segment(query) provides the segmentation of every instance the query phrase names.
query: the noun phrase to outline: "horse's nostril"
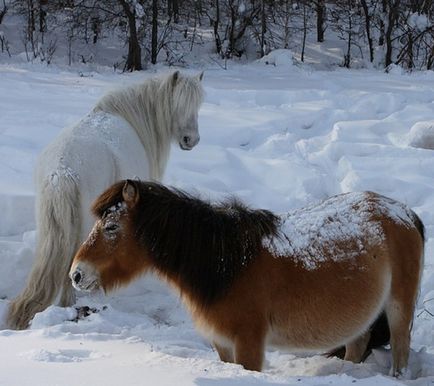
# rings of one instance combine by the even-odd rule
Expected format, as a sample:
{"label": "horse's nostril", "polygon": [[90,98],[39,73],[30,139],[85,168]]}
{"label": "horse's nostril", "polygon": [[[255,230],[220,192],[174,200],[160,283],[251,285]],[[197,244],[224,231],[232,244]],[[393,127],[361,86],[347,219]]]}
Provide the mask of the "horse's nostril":
{"label": "horse's nostril", "polygon": [[188,145],[190,141],[190,137],[186,136],[184,136],[183,139],[183,143],[186,145]]}
{"label": "horse's nostril", "polygon": [[82,277],[81,273],[78,271],[76,271],[72,276],[74,282],[77,284],[81,281]]}

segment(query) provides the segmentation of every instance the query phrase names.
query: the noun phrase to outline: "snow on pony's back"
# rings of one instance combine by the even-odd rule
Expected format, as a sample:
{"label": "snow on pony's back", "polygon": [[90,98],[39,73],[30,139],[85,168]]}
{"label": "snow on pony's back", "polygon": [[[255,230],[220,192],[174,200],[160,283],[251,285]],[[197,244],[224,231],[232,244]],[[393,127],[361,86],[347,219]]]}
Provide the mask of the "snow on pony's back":
{"label": "snow on pony's back", "polygon": [[279,231],[276,237],[264,239],[263,244],[275,257],[290,256],[309,270],[318,268],[323,262],[332,261],[350,260],[361,254],[370,246],[380,245],[384,241],[385,237],[379,221],[372,221],[373,218],[387,217],[399,224],[403,224],[409,227],[413,226],[412,213],[406,206],[382,196],[375,195],[373,200],[370,192],[358,192],[338,195],[316,204],[281,215],[280,220]]}

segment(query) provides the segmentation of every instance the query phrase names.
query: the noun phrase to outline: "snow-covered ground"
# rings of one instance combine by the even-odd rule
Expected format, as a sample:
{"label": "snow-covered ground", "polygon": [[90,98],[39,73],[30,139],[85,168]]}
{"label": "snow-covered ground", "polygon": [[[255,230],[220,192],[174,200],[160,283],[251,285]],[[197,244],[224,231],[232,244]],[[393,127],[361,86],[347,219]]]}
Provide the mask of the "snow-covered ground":
{"label": "snow-covered ground", "polygon": [[[21,332],[0,330],[0,385],[168,385],[220,386],[301,384],[312,385],[394,385],[402,383],[410,385],[434,384],[434,158],[434,73],[401,74],[397,69],[388,74],[366,70],[314,71],[292,65],[291,58],[279,57],[275,66],[259,63],[248,65],[229,65],[227,72],[217,67],[206,69],[204,83],[207,95],[200,113],[201,142],[192,152],[183,152],[174,146],[165,179],[168,184],[197,193],[206,198],[219,199],[229,194],[236,194],[252,206],[283,212],[341,192],[364,190],[373,190],[406,203],[422,217],[427,229],[426,260],[421,292],[414,322],[410,360],[411,379],[394,379],[387,376],[391,358],[388,350],[376,350],[364,364],[354,364],[317,355],[302,356],[278,351],[267,351],[267,364],[262,373],[249,372],[236,365],[222,363],[209,344],[197,334],[178,297],[154,278],[142,279],[128,288],[107,296],[99,294],[79,298],[78,304],[95,307],[100,311],[76,322],[76,310],[52,307],[36,316],[31,329]],[[105,90],[119,84],[134,82],[152,73],[115,75],[107,70],[99,73],[69,72],[54,68],[2,64],[0,68],[0,288],[0,316],[2,324],[9,299],[16,295],[23,286],[31,266],[35,244],[33,167],[40,151],[65,126],[73,123],[86,113]]]}

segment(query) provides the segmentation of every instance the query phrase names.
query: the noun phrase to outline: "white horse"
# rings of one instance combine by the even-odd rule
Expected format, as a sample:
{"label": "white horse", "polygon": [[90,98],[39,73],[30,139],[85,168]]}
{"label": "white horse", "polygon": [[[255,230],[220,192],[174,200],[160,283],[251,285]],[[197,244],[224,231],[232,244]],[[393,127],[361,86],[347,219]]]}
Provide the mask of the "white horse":
{"label": "white horse", "polygon": [[172,140],[177,141],[182,149],[190,150],[199,142],[198,121],[198,111],[203,99],[202,74],[193,77],[182,75],[178,71],[171,74],[149,79],[140,84],[113,91],[102,98],[90,113],[74,126],[66,129],[44,151],[38,161],[36,172],[36,216],[38,237],[35,262],[23,292],[11,303],[7,319],[8,327],[15,329],[26,329],[34,315],[56,301],[62,306],[71,306],[75,301],[75,295],[68,274],[72,259],[79,246],[89,232],[93,223],[89,208],[94,199],[103,191],[117,180],[137,177],[143,180],[161,180],[167,163]]}

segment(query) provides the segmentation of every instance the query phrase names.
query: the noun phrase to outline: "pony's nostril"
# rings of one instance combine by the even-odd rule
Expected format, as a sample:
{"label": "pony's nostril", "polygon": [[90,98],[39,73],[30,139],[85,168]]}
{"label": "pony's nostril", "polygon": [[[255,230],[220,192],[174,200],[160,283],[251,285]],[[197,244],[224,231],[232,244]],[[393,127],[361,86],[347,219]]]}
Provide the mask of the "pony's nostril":
{"label": "pony's nostril", "polygon": [[76,271],[72,276],[73,281],[77,284],[81,281],[82,277],[81,273],[78,271]]}
{"label": "pony's nostril", "polygon": [[186,145],[188,145],[190,141],[190,137],[186,136],[184,136],[183,139],[183,143]]}

